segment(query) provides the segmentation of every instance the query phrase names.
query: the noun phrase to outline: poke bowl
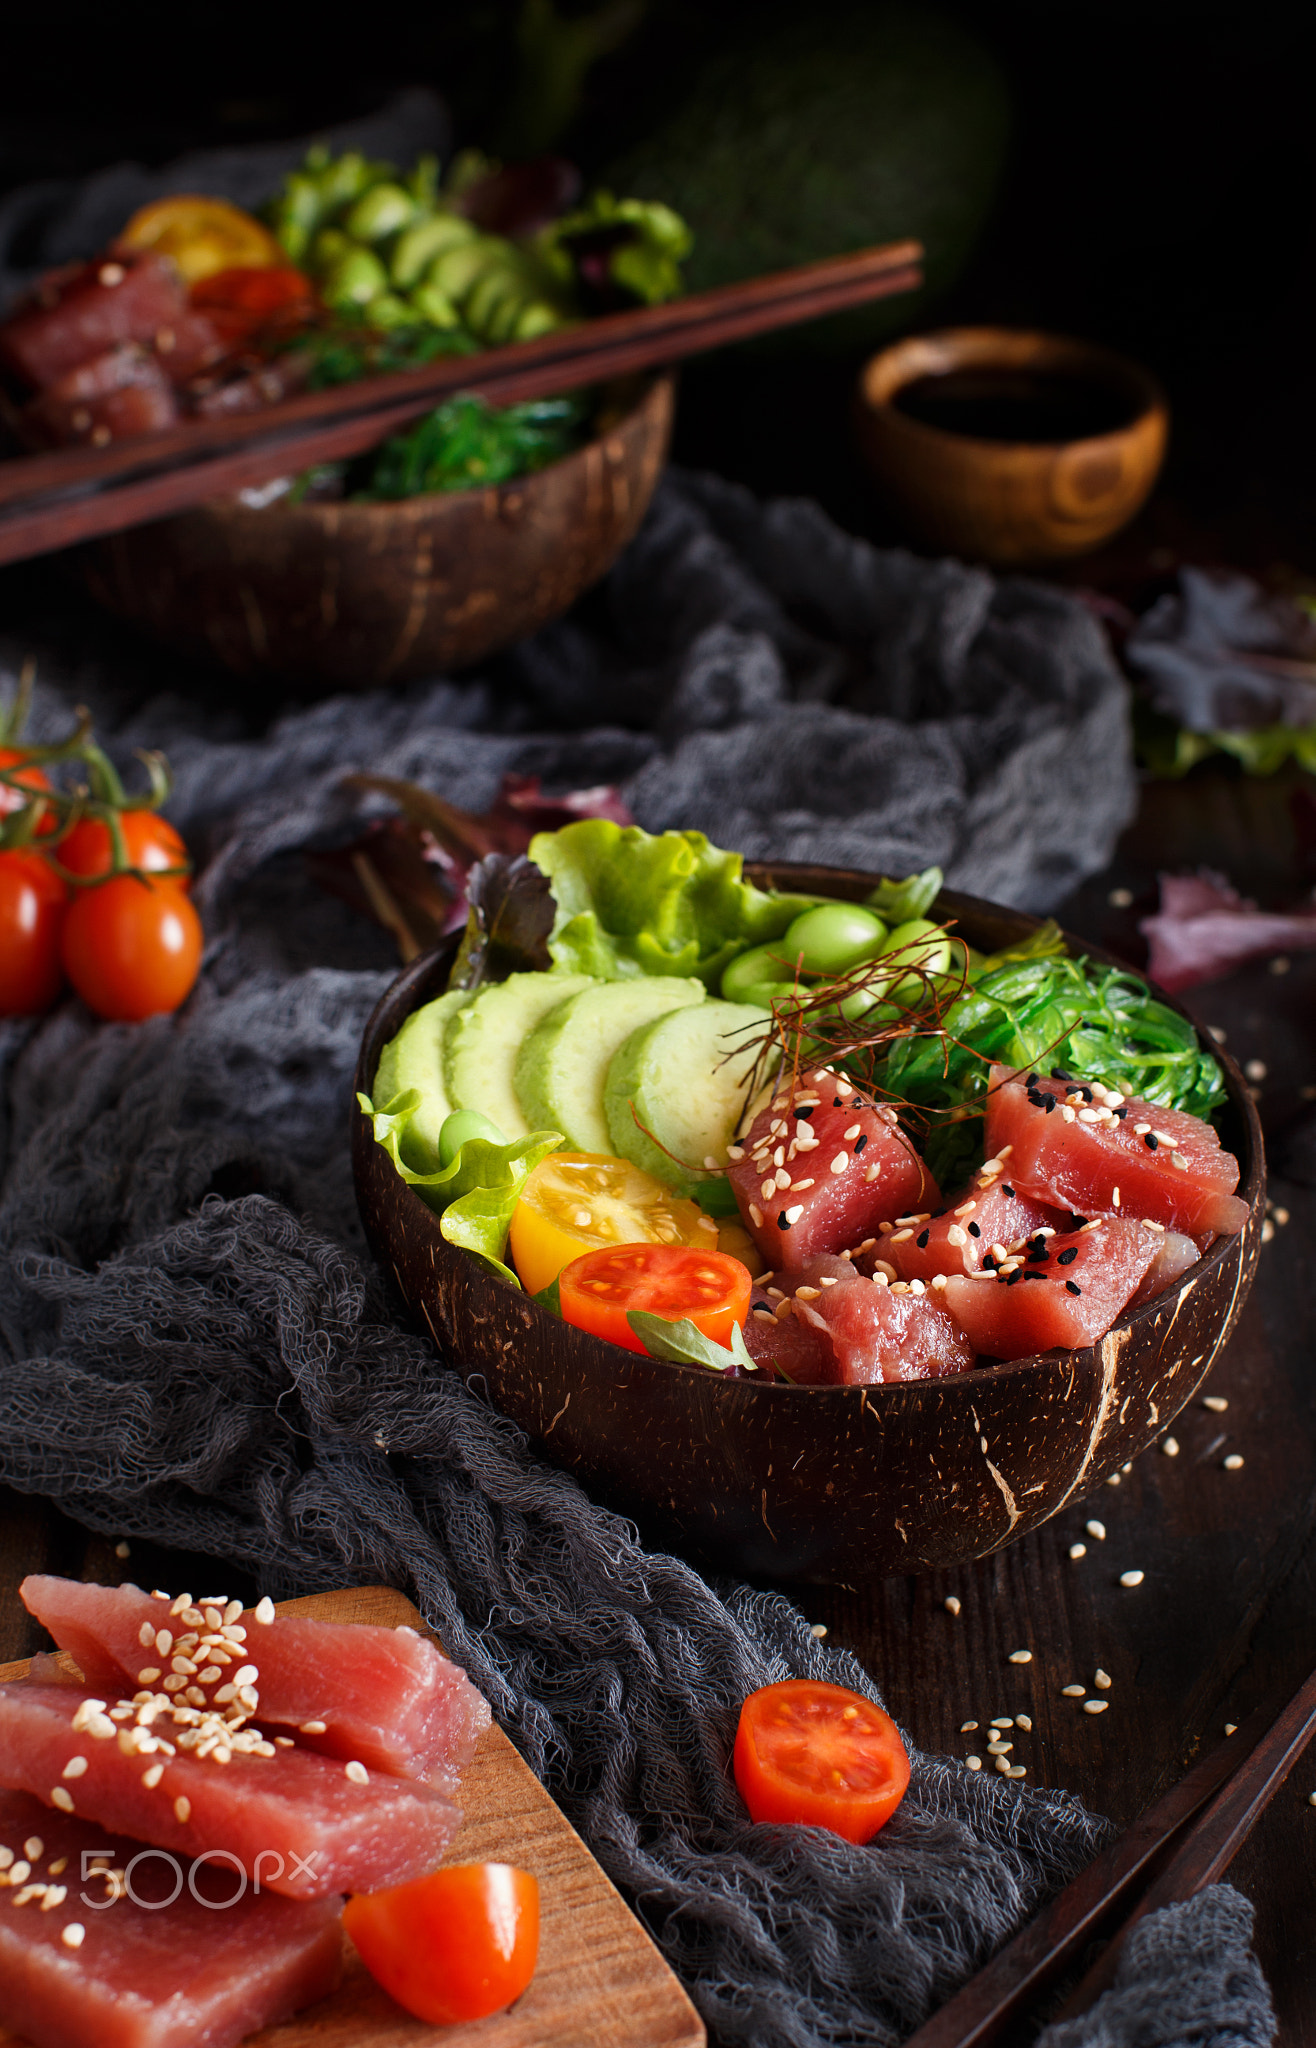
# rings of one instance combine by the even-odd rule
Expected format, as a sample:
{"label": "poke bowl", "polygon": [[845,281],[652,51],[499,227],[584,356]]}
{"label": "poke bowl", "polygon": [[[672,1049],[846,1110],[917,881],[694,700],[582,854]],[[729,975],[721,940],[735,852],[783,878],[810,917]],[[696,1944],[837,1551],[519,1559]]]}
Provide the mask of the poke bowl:
{"label": "poke bowl", "polygon": [[[544,1457],[572,1472],[591,1495],[635,1519],[646,1534],[711,1568],[765,1580],[858,1585],[884,1576],[954,1566],[998,1551],[1093,1491],[1166,1429],[1204,1380],[1234,1325],[1254,1274],[1264,1217],[1264,1165],[1259,1120],[1238,1069],[1218,1054],[1225,1095],[1217,1117],[1222,1144],[1237,1157],[1240,1228],[1216,1237],[1196,1263],[1161,1292],[1122,1313],[1097,1343],[929,1377],[874,1384],[804,1385],[721,1373],[624,1349],[567,1322],[441,1234],[439,1218],[400,1175],[360,1107],[353,1110],[353,1155],[359,1203],[373,1251],[442,1355],[491,1405],[521,1425]],[[408,966],[384,996],[364,1032],[356,1088],[369,1097],[382,1051],[414,1011],[447,989],[456,939]],[[929,914],[950,922],[970,946],[992,952],[1024,944],[1042,928],[1040,919],[944,889]],[[746,879],[761,887],[861,904],[881,879],[865,873],[784,864],[746,864]],[[1068,953],[1111,968],[1124,965],[1068,936]]]}

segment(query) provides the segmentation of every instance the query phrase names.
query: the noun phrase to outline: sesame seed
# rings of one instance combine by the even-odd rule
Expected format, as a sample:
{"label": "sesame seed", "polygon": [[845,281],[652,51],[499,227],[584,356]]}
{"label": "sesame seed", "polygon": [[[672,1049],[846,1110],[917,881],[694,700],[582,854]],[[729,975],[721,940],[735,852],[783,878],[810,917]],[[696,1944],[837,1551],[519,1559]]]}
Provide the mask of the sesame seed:
{"label": "sesame seed", "polygon": [[77,1949],[84,1943],[86,1930],[83,1924],[75,1922],[71,1922],[62,1929],[60,1938],[62,1943],[71,1949]]}
{"label": "sesame seed", "polygon": [[1121,1483],[1121,1478],[1119,1473],[1114,1473],[1107,1476],[1105,1483],[1109,1486],[1118,1487]]}
{"label": "sesame seed", "polygon": [[159,1666],[146,1666],[137,1673],[139,1685],[144,1686],[150,1686],[160,1679],[162,1674]]}
{"label": "sesame seed", "polygon": [[787,1226],[792,1227],[804,1213],[803,1205],[793,1205],[783,1212]]}
{"label": "sesame seed", "polygon": [[1032,1651],[1025,1649],[1021,1649],[1010,1653],[1008,1661],[1013,1664],[1024,1665],[1032,1662]]}
{"label": "sesame seed", "polygon": [[1013,1727],[1016,1719],[1012,1716],[999,1716],[993,1718],[989,1724],[992,1729],[1000,1729]]}
{"label": "sesame seed", "polygon": [[1062,1696],[1074,1698],[1082,1698],[1087,1688],[1080,1684],[1070,1684],[1062,1688]]}
{"label": "sesame seed", "polygon": [[1201,1405],[1214,1413],[1222,1413],[1226,1411],[1229,1405],[1227,1398],[1217,1395],[1210,1395],[1203,1397]]}
{"label": "sesame seed", "polygon": [[322,1720],[311,1720],[300,1725],[299,1732],[310,1735],[319,1735],[326,1732],[327,1724]]}
{"label": "sesame seed", "polygon": [[41,1837],[33,1835],[24,1842],[24,1856],[34,1863],[40,1859],[44,1852],[45,1844]]}
{"label": "sesame seed", "polygon": [[185,1824],[190,1820],[191,1808],[190,1800],[184,1795],[180,1795],[173,1801],[173,1809],[174,1815],[179,1824]]}
{"label": "sesame seed", "polygon": [[364,1765],[355,1760],[348,1762],[345,1766],[345,1774],[352,1782],[363,1785],[369,1783],[369,1775]]}
{"label": "sesame seed", "polygon": [[1033,1724],[1030,1716],[1022,1714],[1015,1717],[1015,1725],[1021,1730],[1025,1732],[1031,1732]]}
{"label": "sesame seed", "polygon": [[1113,1682],[1110,1676],[1104,1669],[1098,1668],[1094,1674],[1093,1683],[1098,1690],[1109,1690]]}
{"label": "sesame seed", "polygon": [[850,1161],[850,1155],[843,1151],[835,1155],[829,1163],[829,1170],[834,1174],[839,1174],[845,1171]]}
{"label": "sesame seed", "polygon": [[1090,1716],[1100,1714],[1107,1710],[1109,1704],[1108,1700],[1088,1698],[1084,1703],[1083,1711]]}
{"label": "sesame seed", "polygon": [[964,1733],[977,1732],[979,1728],[979,1722],[975,1720],[969,1720],[962,1724],[959,1732]]}
{"label": "sesame seed", "polygon": [[1254,1082],[1264,1081],[1267,1077],[1268,1069],[1265,1061],[1258,1058],[1253,1058],[1245,1062],[1243,1071],[1247,1079]]}
{"label": "sesame seed", "polygon": [[1141,1569],[1130,1569],[1120,1575],[1120,1585],[1126,1588],[1136,1588],[1144,1582],[1145,1574]]}
{"label": "sesame seed", "polygon": [[62,1786],[55,1786],[48,1795],[48,1802],[66,1813],[74,1812],[74,1802],[69,1792]]}
{"label": "sesame seed", "polygon": [[[61,1774],[64,1779],[76,1779],[85,1773],[88,1767],[88,1758],[83,1755],[75,1755],[68,1760]],[[41,1852],[39,1848],[35,1853],[39,1856]]]}
{"label": "sesame seed", "polygon": [[961,1611],[961,1600],[956,1596],[952,1595],[946,1597],[943,1604],[946,1610],[953,1616],[957,1616]]}
{"label": "sesame seed", "polygon": [[1017,1764],[1008,1767],[1005,1772],[1004,1775],[1012,1779],[1017,1779],[1026,1775],[1027,1767],[1021,1764]]}
{"label": "sesame seed", "polygon": [[751,1202],[749,1206],[749,1211],[752,1223],[757,1228],[762,1226],[764,1218],[762,1212],[757,1205]]}
{"label": "sesame seed", "polygon": [[150,1648],[154,1645],[155,1637],[155,1630],[148,1620],[142,1623],[138,1633],[138,1643],[143,1648]]}
{"label": "sesame seed", "polygon": [[1008,1775],[1010,1768],[1008,1757],[997,1753],[993,1759],[995,1769],[1003,1775]]}
{"label": "sesame seed", "polygon": [[1106,1538],[1106,1529],[1103,1522],[1093,1519],[1085,1523],[1086,1533],[1095,1540],[1103,1542]]}
{"label": "sesame seed", "polygon": [[1071,1559],[1076,1561],[1086,1556],[1087,1550],[1086,1545],[1080,1542],[1076,1542],[1069,1547],[1068,1554]]}
{"label": "sesame seed", "polygon": [[967,1241],[967,1232],[958,1224],[952,1224],[947,1231],[947,1242],[957,1248],[963,1246]]}
{"label": "sesame seed", "polygon": [[1223,1469],[1227,1471],[1235,1471],[1241,1469],[1245,1462],[1243,1456],[1237,1453],[1232,1453],[1223,1460]]}
{"label": "sesame seed", "polygon": [[1162,1441],[1160,1446],[1162,1453],[1168,1457],[1177,1457],[1180,1452],[1180,1446],[1176,1438],[1172,1436],[1166,1436]]}
{"label": "sesame seed", "polygon": [[163,1763],[154,1763],[143,1773],[142,1782],[147,1789],[155,1789],[159,1784],[162,1778],[164,1769]]}
{"label": "sesame seed", "polygon": [[1226,1738],[1232,1736],[1237,1730],[1237,1724],[1229,1723],[1224,1725],[1223,1732]]}
{"label": "sesame seed", "polygon": [[1013,1748],[1013,1744],[1008,1741],[994,1740],[987,1745],[987,1753],[992,1756],[1008,1756]]}
{"label": "sesame seed", "polygon": [[[982,1759],[976,1755],[970,1755],[965,1758],[965,1767],[971,1771],[976,1772],[982,1770]],[[1312,1803],[1316,1805],[1316,1794],[1312,1794]]]}
{"label": "sesame seed", "polygon": [[811,1626],[810,1632],[815,1638],[820,1640],[826,1637],[828,1630],[827,1625],[820,1623],[816,1623]]}

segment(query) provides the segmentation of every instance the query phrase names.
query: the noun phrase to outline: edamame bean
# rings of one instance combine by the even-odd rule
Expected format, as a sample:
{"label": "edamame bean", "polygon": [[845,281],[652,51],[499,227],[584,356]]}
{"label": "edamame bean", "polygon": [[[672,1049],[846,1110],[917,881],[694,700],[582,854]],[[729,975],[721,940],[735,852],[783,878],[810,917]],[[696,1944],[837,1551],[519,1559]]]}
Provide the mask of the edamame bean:
{"label": "edamame bean", "polygon": [[387,276],[382,263],[373,252],[362,247],[355,247],[332,264],[323,280],[322,291],[326,304],[346,311],[363,306],[387,290]]}
{"label": "edamame bean", "polygon": [[385,181],[370,188],[351,206],[343,224],[346,232],[355,240],[370,243],[380,241],[410,226],[417,211],[415,199],[402,186]]}
{"label": "edamame bean", "polygon": [[721,992],[724,999],[734,1001],[761,1001],[761,996],[747,992],[765,986],[792,988],[789,973],[795,957],[782,939],[752,948],[728,964],[722,977]]}
{"label": "edamame bean", "polygon": [[463,1145],[472,1140],[485,1140],[499,1146],[507,1144],[506,1136],[492,1121],[479,1112],[470,1110],[460,1110],[450,1113],[442,1125],[439,1136],[439,1150],[441,1165],[446,1168],[456,1159]]}
{"label": "edamame bean", "polygon": [[405,289],[417,283],[437,256],[446,250],[477,239],[477,231],[469,221],[454,214],[438,214],[430,218],[416,222],[401,234],[392,254],[390,269],[394,285]]}
{"label": "edamame bean", "polygon": [[788,928],[784,947],[790,954],[801,954],[806,972],[828,975],[844,974],[876,954],[887,939],[887,927],[875,913],[861,906],[836,902],[818,905],[800,914]]}

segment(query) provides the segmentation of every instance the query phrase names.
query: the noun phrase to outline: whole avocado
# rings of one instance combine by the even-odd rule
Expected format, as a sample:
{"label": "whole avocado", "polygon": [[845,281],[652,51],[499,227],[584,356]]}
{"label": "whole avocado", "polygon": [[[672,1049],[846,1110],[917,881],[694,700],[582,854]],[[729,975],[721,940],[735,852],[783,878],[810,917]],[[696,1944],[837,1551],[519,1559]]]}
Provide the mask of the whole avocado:
{"label": "whole avocado", "polygon": [[603,173],[603,183],[638,196],[663,200],[686,219],[695,235],[686,273],[688,289],[696,290],[856,248],[913,236],[925,245],[924,290],[812,324],[793,333],[823,347],[854,347],[911,324],[959,272],[990,210],[1006,151],[1010,113],[1004,79],[994,59],[965,29],[931,9],[892,3],[744,30],[740,42],[705,61],[673,109]]}

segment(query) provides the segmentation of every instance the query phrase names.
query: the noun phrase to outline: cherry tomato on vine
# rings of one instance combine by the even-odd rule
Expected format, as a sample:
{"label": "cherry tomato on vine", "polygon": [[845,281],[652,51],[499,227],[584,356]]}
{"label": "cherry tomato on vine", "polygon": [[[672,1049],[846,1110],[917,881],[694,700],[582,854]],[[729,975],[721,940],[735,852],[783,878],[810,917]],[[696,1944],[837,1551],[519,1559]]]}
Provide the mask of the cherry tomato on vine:
{"label": "cherry tomato on vine", "polygon": [[714,1251],[679,1245],[644,1243],[610,1247],[590,1252],[566,1265],[558,1275],[562,1319],[632,1351],[644,1351],[644,1346],[627,1321],[629,1311],[645,1311],[674,1320],[690,1319],[710,1339],[728,1345],[733,1324],[742,1324],[749,1309],[751,1281],[748,1269],[735,1259]]}
{"label": "cherry tomato on vine", "polygon": [[[189,856],[182,838],[170,822],[152,810],[125,810],[119,815],[129,864],[148,873],[180,868],[190,869]],[[56,847],[56,858],[71,873],[90,878],[109,873],[113,865],[111,838],[108,826],[98,818],[82,818]],[[187,890],[189,877],[186,873],[172,877],[178,887]]]}
{"label": "cherry tomato on vine", "polygon": [[[24,787],[36,791],[50,789],[51,785],[44,771],[36,764],[24,766],[27,756],[24,750],[0,746],[0,769],[18,771],[18,777]],[[25,800],[10,784],[0,782],[0,816],[20,809]],[[43,810],[42,819],[38,821],[39,829],[49,818],[49,812]]]}
{"label": "cherry tomato on vine", "polygon": [[447,1866],[416,1882],[348,1899],[343,1922],[365,1965],[389,1994],[412,2015],[431,2023],[448,2024],[480,2018],[506,2007],[527,1988],[537,1963],[539,1934],[539,1892],[533,1875],[502,1863]]}
{"label": "cherry tomato on vine", "polygon": [[51,1007],[62,983],[61,934],[67,907],[67,888],[40,854],[25,848],[0,852],[0,1016],[37,1014]]}
{"label": "cherry tomato on vine", "polygon": [[150,1015],[175,1010],[189,993],[198,973],[203,941],[201,924],[190,898],[169,880],[142,881],[126,874],[77,891],[63,924],[62,958],[69,981],[92,1010],[112,1021],[138,1021]]}
{"label": "cherry tomato on vine", "polygon": [[885,1824],[903,1796],[911,1774],[908,1758],[895,1725],[883,1711],[863,1696],[830,1683],[803,1679],[772,1684],[749,1695],[742,1709],[732,1757],[735,1781],[753,1820],[821,1826],[855,1843],[865,1843]]}

